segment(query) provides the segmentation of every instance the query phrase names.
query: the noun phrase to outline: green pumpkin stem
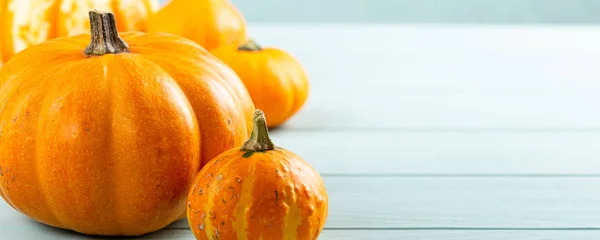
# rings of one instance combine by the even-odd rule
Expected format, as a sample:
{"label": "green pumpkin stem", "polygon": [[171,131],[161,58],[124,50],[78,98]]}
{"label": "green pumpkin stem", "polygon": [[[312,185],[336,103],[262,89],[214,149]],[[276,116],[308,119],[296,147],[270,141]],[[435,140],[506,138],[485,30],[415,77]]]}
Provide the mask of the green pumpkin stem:
{"label": "green pumpkin stem", "polygon": [[261,51],[263,48],[258,43],[251,39],[249,40],[248,40],[243,44],[238,47],[238,50],[241,51]]}
{"label": "green pumpkin stem", "polygon": [[254,114],[253,121],[253,127],[251,135],[247,141],[243,145],[241,149],[243,151],[259,152],[264,151],[272,150],[276,147],[269,136],[268,129],[264,113],[261,110],[257,109]]}
{"label": "green pumpkin stem", "polygon": [[128,46],[119,36],[113,13],[94,10],[89,11],[89,15],[91,35],[91,42],[84,52],[87,56],[101,56],[107,54],[115,54],[127,52],[129,51]]}

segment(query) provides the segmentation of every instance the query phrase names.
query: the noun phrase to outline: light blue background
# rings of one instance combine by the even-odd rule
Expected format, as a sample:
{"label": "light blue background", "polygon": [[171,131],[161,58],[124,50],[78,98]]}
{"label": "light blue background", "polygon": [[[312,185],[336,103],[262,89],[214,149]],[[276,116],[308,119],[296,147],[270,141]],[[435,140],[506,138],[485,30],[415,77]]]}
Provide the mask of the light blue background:
{"label": "light blue background", "polygon": [[591,24],[600,23],[600,0],[231,0],[243,13],[249,22],[372,22],[395,23],[506,23],[529,24]]}

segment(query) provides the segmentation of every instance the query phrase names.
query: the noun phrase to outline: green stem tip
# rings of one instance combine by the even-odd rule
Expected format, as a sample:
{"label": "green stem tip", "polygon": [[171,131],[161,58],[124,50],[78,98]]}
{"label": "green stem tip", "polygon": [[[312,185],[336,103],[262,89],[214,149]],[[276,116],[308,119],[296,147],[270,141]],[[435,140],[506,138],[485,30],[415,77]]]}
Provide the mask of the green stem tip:
{"label": "green stem tip", "polygon": [[251,39],[249,40],[248,40],[243,44],[238,47],[238,50],[241,51],[261,51],[263,48],[258,43]]}
{"label": "green stem tip", "polygon": [[267,124],[265,116],[263,111],[257,109],[254,114],[253,119],[253,126],[251,134],[249,138],[242,146],[241,150],[246,151],[258,152],[263,151],[274,150],[275,146],[269,136]]}

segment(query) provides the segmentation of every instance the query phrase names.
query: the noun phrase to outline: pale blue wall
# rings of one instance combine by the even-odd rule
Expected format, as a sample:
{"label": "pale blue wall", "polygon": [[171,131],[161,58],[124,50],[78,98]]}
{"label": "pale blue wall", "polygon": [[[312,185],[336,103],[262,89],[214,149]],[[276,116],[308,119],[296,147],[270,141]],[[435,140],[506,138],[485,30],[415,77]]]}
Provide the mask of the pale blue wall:
{"label": "pale blue wall", "polygon": [[244,14],[249,21],[274,22],[399,22],[430,22],[489,23],[557,23],[561,24],[574,23],[600,23],[600,0],[231,0]]}

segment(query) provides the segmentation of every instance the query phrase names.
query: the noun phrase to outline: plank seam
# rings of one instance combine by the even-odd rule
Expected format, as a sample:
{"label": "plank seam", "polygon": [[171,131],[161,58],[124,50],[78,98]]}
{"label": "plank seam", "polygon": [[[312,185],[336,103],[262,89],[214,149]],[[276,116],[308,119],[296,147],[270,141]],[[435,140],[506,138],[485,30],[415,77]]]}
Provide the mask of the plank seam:
{"label": "plank seam", "polygon": [[530,174],[526,173],[520,174],[502,174],[492,173],[488,174],[484,173],[459,173],[455,174],[449,173],[450,174],[422,173],[349,173],[321,173],[322,177],[335,178],[600,178],[600,173],[572,174],[538,174],[534,173]]}

